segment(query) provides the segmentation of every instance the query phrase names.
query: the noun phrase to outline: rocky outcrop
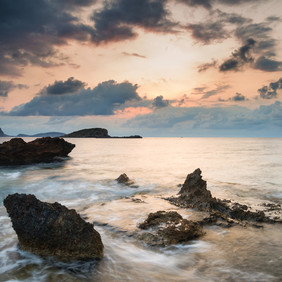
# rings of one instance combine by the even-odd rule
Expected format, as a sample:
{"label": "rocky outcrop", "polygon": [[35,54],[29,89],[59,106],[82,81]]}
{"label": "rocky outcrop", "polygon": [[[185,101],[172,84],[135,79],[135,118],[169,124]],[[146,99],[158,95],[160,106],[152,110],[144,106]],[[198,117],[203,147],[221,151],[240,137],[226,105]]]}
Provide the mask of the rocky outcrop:
{"label": "rocky outcrop", "polygon": [[125,173],[121,174],[116,180],[119,184],[123,184],[128,186],[132,186],[135,182],[128,177]]}
{"label": "rocky outcrop", "polygon": [[7,135],[3,132],[1,128],[0,129],[0,137],[8,137],[8,135]]}
{"label": "rocky outcrop", "polygon": [[71,152],[75,145],[65,141],[64,139],[56,137],[57,138],[46,137],[42,138],[39,138],[33,141],[26,143],[23,139],[19,138],[14,138],[9,141],[0,144],[0,165],[17,165],[37,163],[44,162],[52,162],[60,158],[65,157]]}
{"label": "rocky outcrop", "polygon": [[231,223],[232,219],[241,221],[270,222],[274,222],[273,220],[266,216],[263,211],[252,212],[248,206],[237,203],[233,203],[231,206],[227,204],[232,202],[227,200],[222,200],[212,197],[211,192],[207,188],[207,183],[202,178],[201,174],[201,170],[198,168],[192,173],[188,175],[181,189],[178,194],[181,196],[177,197],[171,197],[167,199],[174,204],[186,208],[195,208],[202,211],[206,211],[210,212],[212,216],[208,218],[207,222],[214,223],[218,219],[222,219]]}
{"label": "rocky outcrop", "polygon": [[100,235],[94,228],[92,224],[86,222],[77,214],[75,210],[70,210],[57,202],[52,204],[39,201],[34,195],[18,194],[13,194],[6,197],[4,204],[11,219],[13,227],[19,239],[19,247],[23,250],[32,252],[38,255],[47,256],[54,256],[64,260],[92,259],[101,258],[103,255],[103,246]]}
{"label": "rocky outcrop", "polygon": [[108,134],[108,130],[103,128],[92,128],[88,129],[84,129],[77,131],[73,132],[69,134],[64,135],[63,137],[72,138],[135,138],[143,138],[139,135],[124,136],[120,137],[116,136],[113,137]]}
{"label": "rocky outcrop", "polygon": [[150,213],[147,219],[137,227],[144,230],[150,230],[147,232],[143,232],[135,236],[149,245],[154,246],[159,246],[163,247],[168,245],[182,243],[198,238],[205,234],[201,225],[196,222],[185,219],[183,219],[181,215],[174,211],[164,212],[166,211],[158,211],[154,213]]}
{"label": "rocky outcrop", "polygon": [[63,137],[74,138],[110,138],[110,136],[108,134],[108,130],[103,128],[91,128],[89,129],[84,129],[77,131],[73,132],[69,134],[64,135]]}

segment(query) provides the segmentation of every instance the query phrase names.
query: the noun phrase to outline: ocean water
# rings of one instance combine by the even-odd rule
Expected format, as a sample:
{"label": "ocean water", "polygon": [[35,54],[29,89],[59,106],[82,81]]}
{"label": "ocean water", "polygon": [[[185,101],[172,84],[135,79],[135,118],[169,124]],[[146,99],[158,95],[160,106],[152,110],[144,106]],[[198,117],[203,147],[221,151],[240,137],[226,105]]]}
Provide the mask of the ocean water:
{"label": "ocean water", "polygon": [[[200,168],[213,196],[232,200],[251,206],[255,209],[261,209],[263,203],[282,203],[282,138],[145,138],[141,139],[67,139],[76,145],[68,160],[58,163],[0,168],[0,281],[282,281],[282,224],[264,224],[264,228],[260,228],[236,226],[228,229],[219,227],[205,227],[206,235],[197,240],[160,249],[152,248],[127,235],[137,229],[136,225],[145,219],[149,212],[160,210],[176,210],[187,218],[197,217],[197,212],[178,208],[163,200],[161,196],[176,195],[180,189],[177,185],[183,183],[188,173]],[[40,201],[58,202],[70,208],[74,208],[86,219],[95,224],[95,229],[100,232],[105,248],[105,257],[100,261],[62,263],[51,258],[44,258],[19,250],[17,246],[17,238],[3,204],[4,199],[9,193],[33,193]],[[136,182],[137,188],[131,188],[118,184],[115,180],[121,173],[125,173]],[[0,142],[7,140],[1,137]]]}

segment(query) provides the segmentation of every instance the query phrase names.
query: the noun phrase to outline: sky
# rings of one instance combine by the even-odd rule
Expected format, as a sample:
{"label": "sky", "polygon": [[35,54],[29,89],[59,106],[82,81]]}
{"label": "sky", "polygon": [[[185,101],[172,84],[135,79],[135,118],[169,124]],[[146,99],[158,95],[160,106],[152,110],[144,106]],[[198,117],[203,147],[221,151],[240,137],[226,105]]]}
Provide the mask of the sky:
{"label": "sky", "polygon": [[150,137],[282,137],[282,0],[276,0],[35,0],[0,0],[0,127],[8,135],[27,134],[55,131],[69,133],[80,129],[98,127],[107,128],[110,135],[120,136],[137,134]]}

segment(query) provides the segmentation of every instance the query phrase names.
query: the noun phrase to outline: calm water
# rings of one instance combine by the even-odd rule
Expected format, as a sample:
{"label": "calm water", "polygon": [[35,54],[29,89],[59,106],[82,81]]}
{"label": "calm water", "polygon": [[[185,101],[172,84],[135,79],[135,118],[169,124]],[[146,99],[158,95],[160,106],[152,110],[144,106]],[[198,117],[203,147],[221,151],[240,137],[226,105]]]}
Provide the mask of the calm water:
{"label": "calm water", "polygon": [[[188,218],[196,215],[191,211],[178,209],[161,199],[160,195],[174,195],[179,191],[178,184],[183,183],[187,175],[199,167],[213,195],[219,198],[227,198],[259,208],[263,202],[282,203],[282,139],[211,138],[145,138],[141,139],[68,139],[77,145],[70,155],[71,159],[63,163],[34,165],[0,169],[0,281],[282,281],[282,224],[266,225],[263,229],[236,227],[226,229],[218,227],[205,228],[206,236],[186,244],[173,246],[162,249],[152,249],[126,235],[123,231],[134,231],[137,224],[143,220],[149,212],[165,209],[176,210]],[[17,238],[3,204],[3,200],[7,195],[15,192],[35,194],[42,201],[59,202],[70,208],[74,208],[91,222],[108,223],[111,227],[98,224],[95,228],[100,232],[105,248],[105,257],[99,262],[83,262],[61,263],[50,259],[43,259],[30,253],[20,251],[17,247]],[[137,183],[138,188],[128,188],[117,184],[114,179],[124,172]],[[143,204],[132,202],[131,196],[143,200]],[[7,140],[1,137],[0,142]]]}

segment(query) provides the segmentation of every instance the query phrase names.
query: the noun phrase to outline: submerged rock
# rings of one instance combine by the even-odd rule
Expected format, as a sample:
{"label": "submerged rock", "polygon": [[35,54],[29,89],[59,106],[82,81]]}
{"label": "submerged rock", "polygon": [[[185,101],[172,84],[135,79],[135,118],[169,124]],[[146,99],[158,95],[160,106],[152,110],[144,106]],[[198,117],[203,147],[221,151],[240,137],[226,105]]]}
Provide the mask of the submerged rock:
{"label": "submerged rock", "polygon": [[144,232],[137,235],[137,238],[144,241],[147,244],[153,246],[162,246],[162,247],[173,244],[183,243],[197,238],[205,234],[201,225],[196,222],[184,219],[181,215],[174,211],[158,211],[154,213],[150,213],[147,219],[137,227],[144,230],[151,230],[148,232]]}
{"label": "submerged rock", "polygon": [[[119,184],[123,184],[128,186],[132,186],[135,182],[128,177],[125,173],[121,174],[116,180]],[[135,189],[138,186],[134,186]]]}
{"label": "submerged rock", "polygon": [[55,256],[61,259],[66,260],[91,259],[102,258],[103,254],[103,244],[99,233],[94,228],[93,224],[85,222],[75,210],[70,210],[58,203],[50,203],[42,202],[33,195],[20,194],[16,194],[8,195],[4,201],[4,204],[11,219],[13,227],[19,239],[19,247],[23,250],[32,252],[38,255],[49,256]]}
{"label": "submerged rock", "polygon": [[68,142],[61,138],[43,137],[45,138],[39,138],[30,142],[26,143],[23,139],[19,138],[14,138],[1,144],[0,145],[0,165],[17,165],[37,163],[44,162],[51,162],[61,157],[65,157],[71,152],[75,145]]}

